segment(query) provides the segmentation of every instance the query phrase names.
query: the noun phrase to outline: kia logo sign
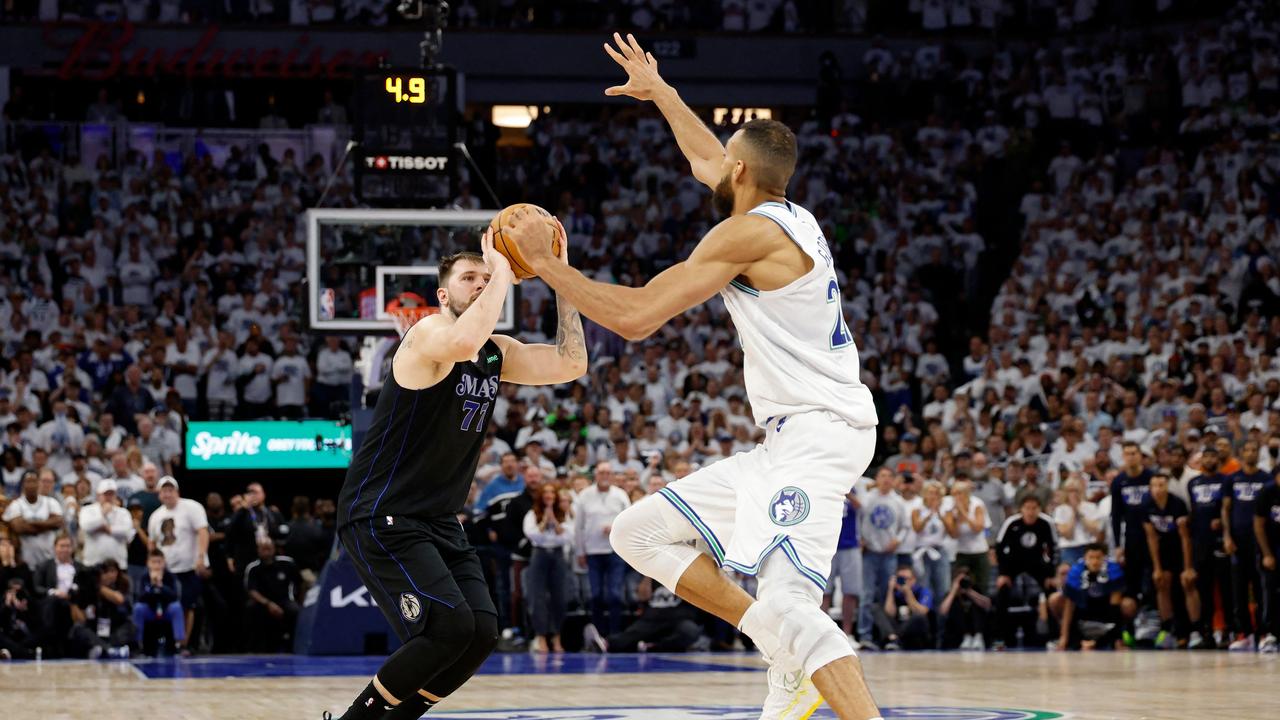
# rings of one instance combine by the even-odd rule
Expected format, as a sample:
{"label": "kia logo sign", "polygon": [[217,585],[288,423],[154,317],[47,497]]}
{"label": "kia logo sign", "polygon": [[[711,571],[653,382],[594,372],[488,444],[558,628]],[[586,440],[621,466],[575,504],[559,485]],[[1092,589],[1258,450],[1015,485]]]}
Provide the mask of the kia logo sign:
{"label": "kia logo sign", "polygon": [[348,594],[344,595],[341,586],[336,586],[331,589],[329,596],[329,602],[330,606],[336,609],[340,609],[352,605],[363,608],[372,606],[374,604],[368,594],[367,587],[361,586]]}
{"label": "kia logo sign", "polygon": [[366,167],[373,170],[410,170],[443,171],[447,169],[449,158],[444,156],[394,155],[373,155],[365,158]]}

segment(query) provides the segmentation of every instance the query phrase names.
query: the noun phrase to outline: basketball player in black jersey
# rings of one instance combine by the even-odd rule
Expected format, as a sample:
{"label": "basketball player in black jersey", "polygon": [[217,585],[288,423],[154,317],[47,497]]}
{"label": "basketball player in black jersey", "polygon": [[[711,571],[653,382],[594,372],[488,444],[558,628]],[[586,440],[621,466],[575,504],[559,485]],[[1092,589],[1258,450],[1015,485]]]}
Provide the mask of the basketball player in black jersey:
{"label": "basketball player in black jersey", "polygon": [[494,648],[498,637],[497,614],[484,581],[480,562],[455,515],[466,503],[500,381],[530,385],[570,383],[586,373],[588,361],[579,313],[558,297],[559,325],[556,345],[527,345],[507,336],[493,334],[507,291],[515,280],[507,259],[495,251],[488,232],[482,241],[483,254],[461,253],[443,259],[439,267],[439,314],[427,316],[407,331],[395,353],[368,432],[349,469],[339,500],[339,537],[373,598],[402,642],[343,716],[344,720],[416,718],[468,680]]}

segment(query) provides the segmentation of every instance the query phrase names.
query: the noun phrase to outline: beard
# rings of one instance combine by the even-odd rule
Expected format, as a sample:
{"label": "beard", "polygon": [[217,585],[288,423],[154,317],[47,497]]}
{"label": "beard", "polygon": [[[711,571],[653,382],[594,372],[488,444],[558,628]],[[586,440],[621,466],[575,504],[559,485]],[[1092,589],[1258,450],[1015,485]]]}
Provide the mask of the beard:
{"label": "beard", "polygon": [[731,216],[734,206],[735,196],[731,181],[731,174],[725,174],[717,184],[713,192],[713,206],[717,213],[726,218]]}
{"label": "beard", "polygon": [[450,295],[447,300],[447,306],[455,318],[460,317],[478,298],[480,293],[478,292],[469,298],[463,299],[455,299],[453,295]]}

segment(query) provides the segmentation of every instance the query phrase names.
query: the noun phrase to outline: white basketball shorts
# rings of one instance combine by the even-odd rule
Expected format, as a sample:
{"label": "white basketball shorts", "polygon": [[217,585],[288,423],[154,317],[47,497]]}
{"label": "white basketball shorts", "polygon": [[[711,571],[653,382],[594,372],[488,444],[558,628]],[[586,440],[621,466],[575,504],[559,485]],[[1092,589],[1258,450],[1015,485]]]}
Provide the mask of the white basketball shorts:
{"label": "white basketball shorts", "polygon": [[672,483],[658,492],[693,524],[717,564],[754,577],[766,558],[775,550],[783,551],[800,573],[825,591],[842,523],[846,495],[869,466],[876,444],[875,427],[854,428],[832,412],[816,411],[768,419],[765,441],[750,451],[737,454],[714,463]]}

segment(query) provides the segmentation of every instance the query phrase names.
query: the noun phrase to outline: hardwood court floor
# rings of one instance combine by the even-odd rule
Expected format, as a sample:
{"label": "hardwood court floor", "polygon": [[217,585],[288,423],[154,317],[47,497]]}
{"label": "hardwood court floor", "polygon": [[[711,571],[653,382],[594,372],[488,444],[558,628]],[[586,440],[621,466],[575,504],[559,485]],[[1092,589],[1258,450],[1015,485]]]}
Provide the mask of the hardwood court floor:
{"label": "hardwood court floor", "polygon": [[[863,654],[873,692],[888,718],[929,718],[933,720],[1046,720],[1060,715],[1077,719],[1274,720],[1280,717],[1280,655],[1181,652],[1075,653],[955,653]],[[0,664],[0,720],[113,719],[319,719],[324,709],[339,715],[377,666],[378,658],[299,658],[274,655],[106,663],[80,661]],[[764,676],[754,655],[570,656],[550,660],[522,655],[496,655],[475,679],[427,717],[433,720],[567,720],[712,718],[754,720],[766,690]],[[822,709],[813,718],[835,717]]]}

